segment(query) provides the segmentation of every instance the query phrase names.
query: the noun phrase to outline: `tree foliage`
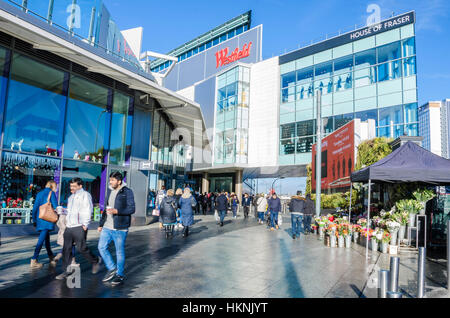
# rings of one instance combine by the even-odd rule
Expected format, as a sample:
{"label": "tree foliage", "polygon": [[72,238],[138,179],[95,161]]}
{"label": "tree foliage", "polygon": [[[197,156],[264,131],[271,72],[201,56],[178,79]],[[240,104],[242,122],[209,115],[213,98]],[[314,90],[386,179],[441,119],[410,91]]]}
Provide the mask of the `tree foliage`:
{"label": "tree foliage", "polygon": [[369,140],[364,141],[358,146],[358,150],[357,161],[355,166],[355,170],[359,170],[376,162],[382,159],[391,153],[392,149],[389,144],[392,140],[392,139],[381,137],[380,138],[376,138]]}

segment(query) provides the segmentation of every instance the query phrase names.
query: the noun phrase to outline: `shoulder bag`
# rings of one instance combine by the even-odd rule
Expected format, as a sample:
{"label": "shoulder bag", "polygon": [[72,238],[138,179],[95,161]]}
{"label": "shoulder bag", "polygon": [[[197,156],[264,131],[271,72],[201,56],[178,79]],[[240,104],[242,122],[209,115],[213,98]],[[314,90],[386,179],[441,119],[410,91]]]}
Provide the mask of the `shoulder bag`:
{"label": "shoulder bag", "polygon": [[52,191],[50,191],[49,194],[47,202],[39,207],[39,218],[46,221],[53,223],[56,223],[58,219],[58,215],[57,214],[54,210],[50,201],[51,195],[52,195]]}

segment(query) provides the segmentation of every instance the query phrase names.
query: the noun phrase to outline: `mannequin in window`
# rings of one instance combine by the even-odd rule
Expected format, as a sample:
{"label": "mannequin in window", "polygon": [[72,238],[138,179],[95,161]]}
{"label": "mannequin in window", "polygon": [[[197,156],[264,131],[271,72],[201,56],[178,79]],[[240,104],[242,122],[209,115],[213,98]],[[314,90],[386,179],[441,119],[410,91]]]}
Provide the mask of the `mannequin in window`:
{"label": "mannequin in window", "polygon": [[340,75],[336,85],[336,91],[339,91],[342,87],[342,79]]}
{"label": "mannequin in window", "polygon": [[345,88],[348,89],[352,87],[351,83],[352,81],[352,77],[350,72],[347,76],[345,84]]}
{"label": "mannequin in window", "polygon": [[319,85],[319,89],[323,94],[323,89],[324,85],[322,81],[321,81]]}
{"label": "mannequin in window", "polygon": [[311,83],[308,89],[308,98],[312,96],[311,95],[313,94],[313,88]]}
{"label": "mannequin in window", "polygon": [[327,89],[327,93],[332,93],[333,82],[331,78],[330,78]]}
{"label": "mannequin in window", "polygon": [[304,93],[305,89],[303,85],[300,91],[300,99],[303,99],[304,97]]}

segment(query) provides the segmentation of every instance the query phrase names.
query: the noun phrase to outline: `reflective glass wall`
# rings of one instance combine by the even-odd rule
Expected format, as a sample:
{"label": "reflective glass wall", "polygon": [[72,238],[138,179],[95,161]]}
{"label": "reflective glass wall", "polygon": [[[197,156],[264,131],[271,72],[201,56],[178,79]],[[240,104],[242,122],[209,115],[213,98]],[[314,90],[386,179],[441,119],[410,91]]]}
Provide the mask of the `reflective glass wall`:
{"label": "reflective glass wall", "polygon": [[1,208],[0,224],[24,224],[29,223],[34,200],[37,193],[43,189],[49,180],[55,180],[58,185],[58,196],[60,204],[65,205],[70,194],[69,181],[75,177],[80,177],[84,182],[84,188],[91,193],[96,213],[104,208],[104,204],[108,180],[108,173],[114,170],[129,171],[130,164],[134,101],[133,96],[105,85],[53,65],[13,49],[0,47],[0,107],[2,136],[1,144],[0,199]]}
{"label": "reflective glass wall", "polygon": [[303,164],[310,163],[312,146],[315,142],[316,126],[316,106],[315,91],[322,91],[322,116],[324,120],[324,134],[329,134],[355,118],[363,120],[374,119],[376,123],[377,135],[395,138],[405,134],[412,136],[418,136],[418,120],[416,66],[414,24],[406,26],[324,51],[281,65],[280,128],[280,143],[279,164]]}
{"label": "reflective glass wall", "polygon": [[217,77],[217,98],[215,123],[214,152],[214,164],[247,163],[248,153],[248,136],[249,114],[249,90],[250,72],[249,68],[242,66],[238,66],[224,73]]}

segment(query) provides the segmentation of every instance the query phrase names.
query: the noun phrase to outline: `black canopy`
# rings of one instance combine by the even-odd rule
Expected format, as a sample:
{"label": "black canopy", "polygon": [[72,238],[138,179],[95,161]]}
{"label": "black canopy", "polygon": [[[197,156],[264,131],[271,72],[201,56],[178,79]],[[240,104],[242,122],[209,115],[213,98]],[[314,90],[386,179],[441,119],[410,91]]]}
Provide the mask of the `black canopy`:
{"label": "black canopy", "polygon": [[432,153],[412,142],[409,141],[402,146],[394,151],[389,155],[377,162],[367,167],[355,172],[351,174],[351,182],[368,182],[369,179],[374,182],[378,181],[387,182],[419,182],[440,185],[450,185],[450,161]]}

